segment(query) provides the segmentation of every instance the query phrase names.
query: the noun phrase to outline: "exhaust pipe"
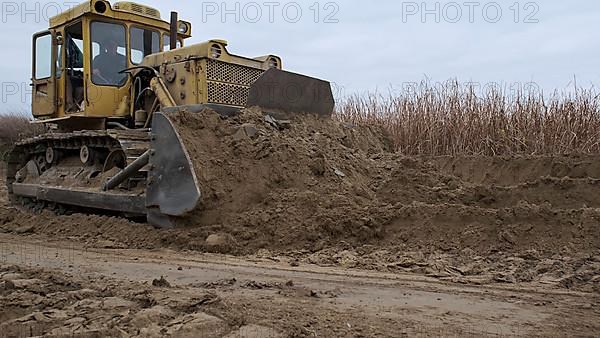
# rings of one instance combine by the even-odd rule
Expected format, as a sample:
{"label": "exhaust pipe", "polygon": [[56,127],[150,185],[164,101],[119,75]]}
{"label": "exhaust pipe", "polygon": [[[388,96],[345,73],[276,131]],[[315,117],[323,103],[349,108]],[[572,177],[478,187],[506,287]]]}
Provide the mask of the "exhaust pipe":
{"label": "exhaust pipe", "polygon": [[178,26],[178,13],[173,11],[172,13],[171,11],[170,26],[170,49],[173,50],[177,48],[177,44]]}

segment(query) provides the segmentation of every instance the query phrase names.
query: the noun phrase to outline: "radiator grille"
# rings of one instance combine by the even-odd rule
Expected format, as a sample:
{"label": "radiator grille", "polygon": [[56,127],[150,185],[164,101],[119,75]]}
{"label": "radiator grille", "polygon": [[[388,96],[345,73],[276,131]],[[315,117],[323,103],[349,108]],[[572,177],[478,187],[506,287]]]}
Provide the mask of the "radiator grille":
{"label": "radiator grille", "polygon": [[251,85],[261,76],[264,71],[263,70],[239,65],[222,62],[214,60],[209,60],[207,66],[207,74],[208,80],[232,83],[242,85]]}
{"label": "radiator grille", "polygon": [[249,94],[249,87],[210,81],[208,83],[208,101],[211,103],[216,103],[244,107],[246,106]]}

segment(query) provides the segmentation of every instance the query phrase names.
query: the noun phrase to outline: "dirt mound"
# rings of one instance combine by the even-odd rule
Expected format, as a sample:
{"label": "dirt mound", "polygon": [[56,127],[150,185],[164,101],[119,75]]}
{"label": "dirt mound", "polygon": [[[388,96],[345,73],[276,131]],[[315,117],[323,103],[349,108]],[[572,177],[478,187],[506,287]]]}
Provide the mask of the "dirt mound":
{"label": "dirt mound", "polygon": [[302,193],[308,191],[337,191],[344,195],[352,195],[347,189],[351,188],[366,189],[372,175],[374,166],[364,154],[385,152],[389,148],[380,130],[358,129],[333,122],[311,117],[301,118],[286,126],[268,123],[260,111],[250,110],[235,118],[223,119],[209,110],[199,114],[184,113],[170,116],[176,123],[193,160],[204,196],[200,219],[196,218],[197,226],[226,220],[233,214],[271,206],[276,210],[278,194],[284,191]]}
{"label": "dirt mound", "polygon": [[[277,121],[256,110],[246,110],[236,117],[224,118],[209,110],[195,114],[184,112],[170,116],[177,126],[194,164],[203,195],[201,208],[180,222],[180,228],[163,231],[117,218],[81,215],[57,216],[52,213],[25,214],[15,209],[0,206],[0,228],[10,232],[47,234],[76,238],[91,245],[144,248],[165,247],[237,254],[253,254],[266,251],[276,255],[299,255],[302,260],[322,254],[320,261],[336,261],[331,254],[346,250],[357,254],[360,266],[374,266],[372,256],[392,264],[397,260],[399,252],[419,252],[418,265],[433,264],[444,271],[465,261],[465,249],[480,257],[495,257],[500,266],[491,264],[487,258],[477,261],[479,273],[502,266],[508,276],[521,266],[515,262],[532,250],[536,252],[533,262],[527,261],[526,266],[536,267],[552,257],[570,268],[555,270],[565,278],[587,265],[582,263],[600,254],[600,157],[462,158],[433,159],[403,156],[392,153],[389,139],[381,129],[354,126],[304,115],[292,121]],[[595,264],[573,283],[600,282],[600,267]],[[439,254],[451,258],[438,262]]]}
{"label": "dirt mound", "polygon": [[279,249],[304,247],[308,243],[317,244],[321,241],[340,240],[347,238],[363,241],[371,240],[377,236],[377,224],[370,224],[370,210],[380,205],[371,186],[377,174],[383,176],[386,170],[372,157],[389,152],[389,144],[381,130],[355,127],[313,117],[303,117],[288,124],[279,124],[269,120],[259,111],[250,110],[235,118],[224,119],[208,111],[198,114],[182,113],[171,117],[176,123],[194,163],[203,193],[203,207],[185,222],[188,227],[231,233],[242,247],[250,250],[266,247]]}
{"label": "dirt mound", "polygon": [[[312,117],[302,117],[283,127],[269,122],[260,111],[250,110],[235,118],[223,119],[211,112],[196,114],[181,113],[172,117],[178,126],[193,160],[204,192],[203,208],[186,222],[187,227],[231,234],[241,247],[251,251],[263,248],[279,250],[302,249],[313,251],[337,245],[343,241],[353,245],[407,243],[416,248],[451,249],[472,248],[479,251],[492,248],[507,249],[550,249],[571,244],[582,249],[598,249],[600,242],[593,233],[598,231],[598,211],[589,208],[599,206],[600,186],[595,174],[596,164],[591,160],[572,161],[543,158],[508,162],[506,171],[515,170],[518,179],[503,178],[503,183],[522,183],[517,185],[496,186],[483,179],[464,180],[456,176],[458,170],[440,170],[440,161],[403,157],[389,152],[389,142],[381,130],[355,127]],[[504,177],[492,164],[483,162],[479,171],[475,170],[475,159],[470,164],[472,169],[485,178],[493,174]],[[518,173],[519,164],[527,165],[526,173]]]}

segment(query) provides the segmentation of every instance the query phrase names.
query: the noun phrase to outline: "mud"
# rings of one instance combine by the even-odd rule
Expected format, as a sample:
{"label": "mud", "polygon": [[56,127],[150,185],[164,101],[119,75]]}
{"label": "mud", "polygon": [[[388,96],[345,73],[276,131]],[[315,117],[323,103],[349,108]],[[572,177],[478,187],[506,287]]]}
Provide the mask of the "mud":
{"label": "mud", "polygon": [[250,325],[242,315],[242,310],[228,305],[225,300],[213,291],[200,289],[188,290],[153,287],[141,282],[125,283],[121,281],[102,277],[95,280],[90,278],[70,278],[59,272],[50,272],[38,269],[26,269],[15,266],[5,266],[0,269],[3,286],[0,292],[0,299],[3,305],[0,311],[0,337],[30,337],[37,336],[60,337],[157,337],[161,336],[184,337],[284,337],[279,331],[264,325]]}
{"label": "mud", "polygon": [[304,264],[294,267],[270,259],[170,252],[165,250],[86,249],[73,242],[60,242],[0,234],[0,246],[3,250],[0,277],[0,336],[17,337],[42,336],[57,337],[232,337],[256,338],[295,337],[461,337],[465,336],[482,337],[588,337],[598,331],[599,295],[550,289],[541,284],[527,283],[517,286],[473,286],[443,282],[413,274],[381,273]]}
{"label": "mud", "polygon": [[297,262],[347,266],[387,271],[405,271],[470,283],[511,283],[543,281],[553,286],[600,292],[600,156],[427,158],[405,157],[390,152],[390,143],[382,129],[355,126],[312,117],[302,117],[287,123],[267,120],[260,111],[248,110],[238,117],[225,119],[209,111],[196,114],[182,113],[171,116],[178,128],[194,164],[203,194],[202,207],[180,223],[179,229],[159,231],[145,224],[134,223],[121,218],[78,214],[58,216],[52,211],[27,212],[6,206],[0,208],[0,226],[6,233],[39,234],[75,239],[90,246],[103,247],[189,250],[230,254],[293,257]]}

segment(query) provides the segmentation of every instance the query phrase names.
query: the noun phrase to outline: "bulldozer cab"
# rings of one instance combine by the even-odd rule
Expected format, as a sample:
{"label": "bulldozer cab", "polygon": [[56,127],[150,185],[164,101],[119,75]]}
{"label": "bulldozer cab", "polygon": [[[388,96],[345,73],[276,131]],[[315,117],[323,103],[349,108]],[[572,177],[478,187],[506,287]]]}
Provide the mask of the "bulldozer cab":
{"label": "bulldozer cab", "polygon": [[[33,36],[32,103],[32,113],[39,120],[44,121],[74,117],[85,117],[87,122],[97,118],[117,118],[131,115],[130,108],[132,80],[125,70],[139,65],[146,56],[170,49],[170,23],[161,20],[159,11],[149,7],[127,2],[120,2],[113,5],[103,0],[91,0],[73,8],[50,19],[50,29]],[[182,47],[184,38],[189,37],[189,32],[177,36],[177,45]]]}

